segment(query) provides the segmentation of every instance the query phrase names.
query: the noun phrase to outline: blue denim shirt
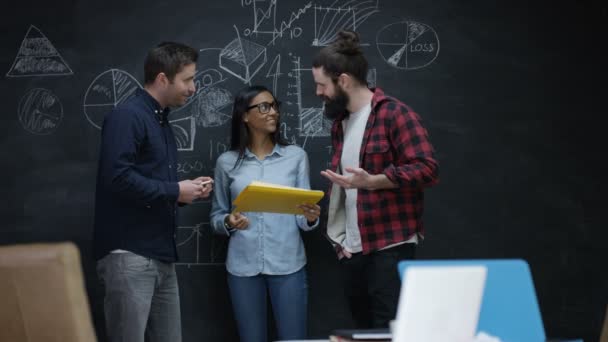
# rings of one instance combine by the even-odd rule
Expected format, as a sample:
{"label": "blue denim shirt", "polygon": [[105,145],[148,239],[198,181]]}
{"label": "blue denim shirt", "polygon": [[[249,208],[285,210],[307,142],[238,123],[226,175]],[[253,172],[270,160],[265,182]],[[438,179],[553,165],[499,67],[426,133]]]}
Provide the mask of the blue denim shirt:
{"label": "blue denim shirt", "polygon": [[[177,257],[175,243],[176,211],[179,189],[176,169],[177,159],[177,148],[171,127],[166,120],[168,110],[162,109],[156,100],[144,90],[138,90],[136,95],[123,103],[106,115],[102,129],[96,191],[94,238],[95,255],[98,260],[114,249],[122,249],[143,256],[164,261],[175,261]],[[164,116],[164,124],[158,121]]]}
{"label": "blue denim shirt", "polygon": [[306,263],[305,249],[300,234],[300,230],[311,230],[317,227],[318,221],[312,226],[308,226],[306,218],[302,215],[250,212],[241,213],[249,218],[249,226],[244,230],[227,231],[224,226],[224,219],[232,211],[232,202],[251,181],[259,181],[287,186],[310,189],[309,164],[306,152],[296,145],[281,146],[277,144],[269,155],[261,161],[247,149],[241,164],[234,170],[235,163],[238,157],[238,152],[230,151],[223,153],[216,162],[214,192],[211,213],[211,225],[216,233],[230,236],[226,265],[228,272],[236,276],[254,276],[258,274],[281,275],[293,273],[301,269]]}

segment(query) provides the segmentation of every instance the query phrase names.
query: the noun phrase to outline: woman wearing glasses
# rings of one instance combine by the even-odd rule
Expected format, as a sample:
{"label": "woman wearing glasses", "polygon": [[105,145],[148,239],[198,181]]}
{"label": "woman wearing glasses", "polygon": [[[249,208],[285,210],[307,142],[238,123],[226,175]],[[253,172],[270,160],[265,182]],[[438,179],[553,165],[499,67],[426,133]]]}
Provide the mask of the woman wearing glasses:
{"label": "woman wearing glasses", "polygon": [[228,282],[232,303],[241,341],[268,342],[267,325],[267,293],[269,294],[277,329],[278,340],[306,338],[307,312],[307,280],[305,268],[306,258],[300,230],[312,230],[317,226],[320,210],[319,205],[302,205],[303,215],[264,213],[232,213],[231,203],[251,181],[259,181],[287,186],[309,189],[309,164],[306,152],[300,147],[287,144],[280,136],[280,103],[266,87],[253,85],[242,90],[236,95],[232,113],[231,144],[230,151],[223,153],[216,162],[214,192],[211,214],[211,223],[215,232],[230,237],[227,260]]}

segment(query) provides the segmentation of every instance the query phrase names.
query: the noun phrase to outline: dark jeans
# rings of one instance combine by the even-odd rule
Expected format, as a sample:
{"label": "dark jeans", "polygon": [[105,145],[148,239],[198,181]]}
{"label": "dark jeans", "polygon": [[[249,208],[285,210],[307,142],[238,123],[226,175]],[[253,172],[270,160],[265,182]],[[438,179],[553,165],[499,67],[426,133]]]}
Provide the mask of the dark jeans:
{"label": "dark jeans", "polygon": [[307,323],[307,296],[308,291],[306,270],[303,268],[294,273],[285,275],[270,275],[260,274],[249,277],[241,277],[228,274],[228,282],[234,312],[239,332],[241,342],[268,342],[267,323],[267,296],[269,294],[276,324],[278,340],[286,340],[305,339]]}
{"label": "dark jeans", "polygon": [[388,328],[390,321],[395,319],[401,285],[397,265],[399,261],[414,259],[416,245],[412,243],[406,243],[384,250],[376,251],[366,255],[355,253],[350,259],[344,258],[340,261],[347,300],[355,323],[356,328],[362,329],[373,328]]}
{"label": "dark jeans", "polygon": [[178,284],[174,265],[144,257],[131,253],[112,253],[97,262],[97,273],[105,289],[104,308],[108,341],[113,342],[141,342],[145,341],[154,342],[181,342],[180,304]]}

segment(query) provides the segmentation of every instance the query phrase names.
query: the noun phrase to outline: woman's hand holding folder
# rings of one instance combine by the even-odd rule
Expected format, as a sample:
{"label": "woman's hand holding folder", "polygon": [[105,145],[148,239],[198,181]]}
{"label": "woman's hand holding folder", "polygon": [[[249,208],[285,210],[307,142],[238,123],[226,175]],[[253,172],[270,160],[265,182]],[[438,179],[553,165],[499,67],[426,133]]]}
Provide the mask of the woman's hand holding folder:
{"label": "woman's hand holding folder", "polygon": [[303,210],[303,214],[306,218],[309,224],[310,225],[314,224],[319,217],[320,216],[320,212],[321,210],[319,205],[315,204],[301,204],[297,206],[299,209]]}
{"label": "woman's hand holding folder", "polygon": [[235,212],[230,214],[225,218],[224,223],[227,229],[231,229],[244,230],[249,226],[249,221],[247,217],[239,212]]}

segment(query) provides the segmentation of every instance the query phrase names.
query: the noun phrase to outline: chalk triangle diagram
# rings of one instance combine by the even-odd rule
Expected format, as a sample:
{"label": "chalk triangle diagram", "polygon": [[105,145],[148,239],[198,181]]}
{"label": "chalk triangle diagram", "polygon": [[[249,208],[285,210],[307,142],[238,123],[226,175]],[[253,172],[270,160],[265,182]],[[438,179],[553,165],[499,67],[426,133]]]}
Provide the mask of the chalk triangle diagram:
{"label": "chalk triangle diagram", "polygon": [[47,37],[35,26],[31,25],[26,33],[21,45],[18,53],[11,68],[6,75],[8,77],[45,76],[51,76],[72,75],[73,72]]}

